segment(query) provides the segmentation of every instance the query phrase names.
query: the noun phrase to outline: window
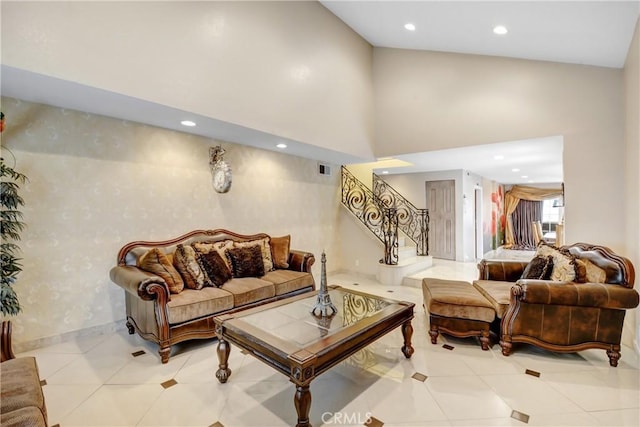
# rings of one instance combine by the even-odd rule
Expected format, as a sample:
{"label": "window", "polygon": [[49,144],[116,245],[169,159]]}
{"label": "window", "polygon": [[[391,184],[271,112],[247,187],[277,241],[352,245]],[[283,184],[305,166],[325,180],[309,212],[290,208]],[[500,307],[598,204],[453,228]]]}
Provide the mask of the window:
{"label": "window", "polygon": [[562,222],[563,212],[563,207],[559,205],[561,201],[560,197],[555,199],[548,199],[543,201],[542,218],[543,233],[548,232],[555,231],[555,227],[557,224]]}

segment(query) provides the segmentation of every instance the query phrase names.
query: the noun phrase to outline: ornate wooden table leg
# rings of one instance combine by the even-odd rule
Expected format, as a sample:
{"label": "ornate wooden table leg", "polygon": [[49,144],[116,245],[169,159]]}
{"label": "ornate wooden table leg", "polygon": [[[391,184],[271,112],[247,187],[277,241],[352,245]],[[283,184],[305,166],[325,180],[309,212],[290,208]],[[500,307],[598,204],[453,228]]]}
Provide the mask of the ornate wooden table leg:
{"label": "ornate wooden table leg", "polygon": [[226,340],[219,338],[217,353],[219,361],[219,368],[216,373],[216,378],[222,383],[226,383],[228,379],[231,374],[231,371],[228,367],[228,360],[230,352],[230,345]]}
{"label": "ornate wooden table leg", "polygon": [[414,349],[411,344],[411,340],[413,332],[413,328],[410,320],[403,323],[401,328],[404,340],[404,344],[402,348],[402,351],[406,358],[410,358],[414,352]]}
{"label": "ornate wooden table leg", "polygon": [[311,404],[311,394],[309,389],[309,385],[296,385],[296,391],[295,395],[294,400],[295,407],[298,415],[298,419],[296,427],[311,427],[309,420],[309,415]]}

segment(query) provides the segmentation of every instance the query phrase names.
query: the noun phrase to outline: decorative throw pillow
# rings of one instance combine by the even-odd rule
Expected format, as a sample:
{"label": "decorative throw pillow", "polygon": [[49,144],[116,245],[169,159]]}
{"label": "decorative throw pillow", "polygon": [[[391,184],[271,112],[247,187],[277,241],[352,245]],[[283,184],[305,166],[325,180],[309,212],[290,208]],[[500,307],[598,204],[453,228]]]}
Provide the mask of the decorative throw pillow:
{"label": "decorative throw pillow", "polygon": [[587,282],[586,271],[586,261],[589,261],[587,260],[583,260],[574,256],[575,257],[574,262],[574,264],[576,275],[575,281],[578,283],[583,283]]}
{"label": "decorative throw pillow", "polygon": [[141,269],[157,275],[165,281],[169,289],[170,293],[178,294],[184,289],[184,283],[180,275],[171,263],[165,254],[157,248],[153,248],[148,251],[139,258],[136,265]]}
{"label": "decorative throw pillow", "polygon": [[553,260],[553,268],[550,279],[554,281],[568,281],[570,282],[575,281],[576,277],[575,262],[575,257],[570,254],[568,250],[560,249],[541,241],[536,250],[535,256],[544,256],[542,257],[552,256]]}
{"label": "decorative throw pillow", "polygon": [[214,250],[207,253],[198,253],[198,261],[208,280],[205,281],[205,286],[211,286],[220,287],[225,283],[232,278],[232,274],[224,260],[217,251]]}
{"label": "decorative throw pillow", "polygon": [[269,238],[264,238],[262,239],[254,240],[242,242],[234,242],[233,245],[234,248],[243,248],[253,246],[258,246],[261,251],[264,267],[264,273],[274,270],[271,251],[270,240]]}
{"label": "decorative throw pillow", "polygon": [[593,283],[606,283],[606,271],[587,259],[580,259],[584,262],[586,271],[586,282]]}
{"label": "decorative throw pillow", "polygon": [[279,237],[271,237],[270,241],[270,245],[273,264],[275,268],[287,269],[289,265],[288,261],[290,252],[290,235]]}
{"label": "decorative throw pillow", "polygon": [[215,242],[211,242],[207,243],[203,242],[197,242],[192,245],[197,252],[202,253],[207,253],[213,250],[219,253],[221,257],[227,265],[227,267],[231,268],[226,256],[226,250],[227,250],[233,247],[233,241],[228,239]]}
{"label": "decorative throw pillow", "polygon": [[241,278],[244,277],[260,277],[265,274],[261,248],[255,245],[254,246],[231,248],[226,253],[232,268],[233,277]]}
{"label": "decorative throw pillow", "polygon": [[197,254],[192,246],[179,244],[176,249],[173,259],[173,264],[181,275],[187,288],[199,290],[204,286],[207,279],[198,262]]}
{"label": "decorative throw pillow", "polygon": [[553,268],[553,256],[542,257],[544,256],[535,256],[529,263],[526,267],[521,277],[523,279],[532,279],[549,280],[551,276]]}

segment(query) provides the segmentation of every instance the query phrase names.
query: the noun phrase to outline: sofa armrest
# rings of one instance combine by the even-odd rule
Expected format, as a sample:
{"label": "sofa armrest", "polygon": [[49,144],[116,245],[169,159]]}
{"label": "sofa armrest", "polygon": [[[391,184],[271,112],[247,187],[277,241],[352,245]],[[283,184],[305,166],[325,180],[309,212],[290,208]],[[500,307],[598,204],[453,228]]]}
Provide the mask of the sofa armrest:
{"label": "sofa armrest", "polygon": [[479,276],[479,280],[495,280],[500,281],[515,282],[519,280],[529,262],[517,261],[483,260],[478,264]]}
{"label": "sofa armrest", "polygon": [[162,299],[168,301],[170,300],[170,295],[168,287],[164,279],[158,276],[140,269],[134,266],[115,266],[110,271],[110,277],[112,282],[123,288],[124,290],[145,300]]}
{"label": "sofa armrest", "polygon": [[511,289],[512,297],[525,303],[591,307],[614,309],[629,309],[637,307],[639,303],[639,295],[637,291],[616,284],[563,282],[542,280],[532,280],[528,279],[518,281]]}
{"label": "sofa armrest", "polygon": [[290,250],[289,263],[289,270],[311,273],[311,267],[315,262],[315,258],[313,253],[303,251],[295,250]]}

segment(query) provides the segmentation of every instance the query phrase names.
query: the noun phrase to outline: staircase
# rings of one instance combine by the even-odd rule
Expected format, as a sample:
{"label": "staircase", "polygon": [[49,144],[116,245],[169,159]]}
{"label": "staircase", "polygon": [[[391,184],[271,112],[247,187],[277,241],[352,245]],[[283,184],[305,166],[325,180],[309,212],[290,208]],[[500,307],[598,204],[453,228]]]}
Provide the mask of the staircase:
{"label": "staircase", "polygon": [[[342,166],[342,204],[374,234],[384,245],[384,256],[380,261],[376,277],[379,282],[386,285],[401,285],[406,276],[428,268],[432,265],[432,258],[428,254],[429,242],[428,244],[429,216],[427,209],[418,209],[377,175],[373,174],[373,191],[351,174],[346,168]],[[411,240],[413,245],[405,245],[407,239]],[[399,230],[403,232],[403,236],[399,236]]]}
{"label": "staircase", "polygon": [[385,285],[390,286],[404,285],[411,286],[416,286],[411,276],[419,272],[427,269],[431,267],[433,263],[432,257],[428,255],[416,255],[416,246],[411,244],[405,245],[407,239],[403,237],[399,237],[398,258],[398,263],[395,265],[388,265],[381,262],[378,266],[378,270],[376,274],[376,280]]}

